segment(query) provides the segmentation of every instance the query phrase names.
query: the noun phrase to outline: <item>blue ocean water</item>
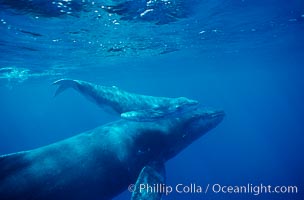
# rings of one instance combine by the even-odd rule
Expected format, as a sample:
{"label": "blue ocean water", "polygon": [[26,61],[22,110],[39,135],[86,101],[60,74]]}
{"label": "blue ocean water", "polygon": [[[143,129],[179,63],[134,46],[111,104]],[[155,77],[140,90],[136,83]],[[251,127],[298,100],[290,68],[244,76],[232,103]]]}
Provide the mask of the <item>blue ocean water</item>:
{"label": "blue ocean water", "polygon": [[[262,184],[276,186],[298,186],[298,194],[228,194],[209,192],[207,194],[173,193],[163,198],[168,199],[303,199],[304,176],[303,172],[304,164],[303,150],[304,118],[303,94],[304,88],[304,2],[300,0],[289,2],[281,0],[261,0],[165,1],[110,1],[106,0],[86,1],[16,1],[0,0],[0,153],[3,154],[35,148],[58,141],[117,119],[117,117],[103,111],[72,90],[54,98],[55,87],[51,86],[52,82],[63,77],[84,80],[109,86],[115,85],[128,91],[149,95],[174,97],[183,96],[198,100],[202,104],[223,109],[227,113],[224,122],[198,140],[174,158],[166,163],[167,185],[196,183],[205,187],[209,184],[233,185]],[[116,200],[129,199],[131,194],[127,191],[117,197]]]}

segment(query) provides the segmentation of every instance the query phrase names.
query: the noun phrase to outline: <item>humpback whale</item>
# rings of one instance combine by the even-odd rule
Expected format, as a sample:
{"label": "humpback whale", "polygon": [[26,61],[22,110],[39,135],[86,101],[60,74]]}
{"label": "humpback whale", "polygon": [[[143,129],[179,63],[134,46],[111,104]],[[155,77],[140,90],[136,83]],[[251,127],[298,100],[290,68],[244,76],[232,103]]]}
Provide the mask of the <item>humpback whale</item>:
{"label": "humpback whale", "polygon": [[59,86],[55,94],[57,96],[68,88],[72,88],[79,92],[86,97],[94,102],[102,108],[109,107],[119,114],[123,118],[130,120],[139,121],[149,121],[161,118],[170,115],[178,113],[182,113],[197,106],[198,104],[197,100],[192,100],[185,97],[173,98],[161,97],[157,97],[138,94],[130,93],[123,90],[115,86],[110,87],[98,85],[80,80],[62,79],[57,81],[52,84]]}
{"label": "humpback whale", "polygon": [[[131,184],[135,183],[137,189],[141,183],[153,185],[164,183],[165,179],[164,163],[176,155],[201,136],[219,124],[224,116],[224,112],[206,108],[196,108],[178,115],[173,115],[153,121],[143,122],[122,119],[104,125],[91,130],[52,144],[31,150],[0,156],[0,194],[1,200],[52,200],[65,199],[82,200],[86,199],[95,200],[109,200],[125,190]],[[163,194],[143,192],[136,189],[132,195],[132,200],[148,199],[159,200]]]}

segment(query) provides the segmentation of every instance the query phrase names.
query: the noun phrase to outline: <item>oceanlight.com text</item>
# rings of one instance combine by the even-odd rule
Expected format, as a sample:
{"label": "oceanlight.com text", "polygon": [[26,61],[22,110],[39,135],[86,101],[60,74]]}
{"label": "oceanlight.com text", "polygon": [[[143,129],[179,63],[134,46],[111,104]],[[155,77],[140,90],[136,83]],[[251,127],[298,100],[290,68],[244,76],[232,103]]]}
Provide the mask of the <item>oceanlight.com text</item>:
{"label": "oceanlight.com text", "polygon": [[221,193],[240,194],[251,194],[255,195],[266,194],[297,194],[298,192],[298,187],[296,186],[276,186],[260,184],[258,185],[249,184],[240,186],[240,185],[231,186],[218,184],[213,184],[212,187],[212,192],[217,193]]}

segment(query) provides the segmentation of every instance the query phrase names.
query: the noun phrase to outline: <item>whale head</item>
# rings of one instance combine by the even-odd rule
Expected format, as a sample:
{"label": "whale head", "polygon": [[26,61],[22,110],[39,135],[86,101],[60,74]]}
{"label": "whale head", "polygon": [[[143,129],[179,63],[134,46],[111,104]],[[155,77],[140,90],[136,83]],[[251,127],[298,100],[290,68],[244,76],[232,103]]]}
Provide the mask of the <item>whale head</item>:
{"label": "whale head", "polygon": [[171,103],[172,103],[173,107],[175,110],[182,109],[186,107],[190,107],[199,105],[198,104],[198,101],[186,98],[187,97],[181,97],[173,99]]}
{"label": "whale head", "polygon": [[205,133],[217,126],[223,119],[225,115],[224,111],[208,108],[201,109],[203,108],[199,108],[185,114],[184,119],[185,117],[185,122],[183,125],[183,130],[184,134],[183,136],[191,141],[196,139],[203,135]]}
{"label": "whale head", "polygon": [[182,115],[178,116],[171,120],[171,129],[168,133],[168,135],[171,139],[173,145],[170,145],[167,150],[167,159],[168,159],[176,155],[181,151],[210,130],[216,127],[223,119],[225,115],[224,111],[210,108],[196,108],[183,113]]}

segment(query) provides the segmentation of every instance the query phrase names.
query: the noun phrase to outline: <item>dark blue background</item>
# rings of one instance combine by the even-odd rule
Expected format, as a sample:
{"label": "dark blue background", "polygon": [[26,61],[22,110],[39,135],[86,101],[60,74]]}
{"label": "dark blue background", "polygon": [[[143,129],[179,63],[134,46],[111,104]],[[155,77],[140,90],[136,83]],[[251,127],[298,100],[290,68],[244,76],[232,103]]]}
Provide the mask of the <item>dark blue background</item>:
{"label": "dark blue background", "polygon": [[[93,55],[94,49],[83,44],[77,46],[89,51],[81,52],[76,46],[64,52],[63,44],[53,46],[43,42],[40,50],[26,53],[12,45],[2,45],[0,55],[0,67],[25,67],[36,73],[51,69],[66,68],[65,74],[57,76],[45,75],[41,76],[30,74],[23,83],[15,77],[10,79],[1,76],[0,97],[0,154],[31,149],[52,143],[116,119],[113,115],[104,112],[75,92],[70,90],[54,99],[55,88],[50,85],[55,78],[66,77],[81,79],[105,85],[115,85],[125,90],[149,95],[174,97],[183,96],[199,100],[203,104],[223,109],[227,113],[224,122],[194,143],[166,164],[168,185],[196,183],[203,186],[207,184],[240,185],[254,184],[277,185],[298,185],[299,194],[276,194],[255,196],[251,194],[176,194],[171,194],[163,199],[302,199],[303,194],[304,166],[303,148],[304,144],[304,108],[303,104],[304,78],[304,51],[303,30],[304,8],[302,2],[268,1],[230,1],[226,2],[216,1],[217,5],[209,5],[211,9],[192,16],[190,25],[191,31],[179,38],[182,32],[176,34],[179,51],[166,54],[159,54],[159,49],[150,48],[151,54],[141,53],[134,55],[105,57]],[[2,43],[10,41],[14,32],[2,27],[6,34],[1,36]],[[32,40],[19,35],[19,39],[28,40],[30,45],[40,45]],[[131,195],[126,191],[116,199],[127,199]],[[34,24],[33,31],[39,31],[40,24]],[[168,35],[159,35],[163,40],[167,40]],[[163,25],[161,29],[170,29],[170,25]],[[0,18],[6,19],[3,10]],[[58,18],[60,24],[66,19]],[[15,28],[21,25],[14,23]],[[195,24],[195,19],[201,22]],[[198,33],[203,30],[207,32]]]}

